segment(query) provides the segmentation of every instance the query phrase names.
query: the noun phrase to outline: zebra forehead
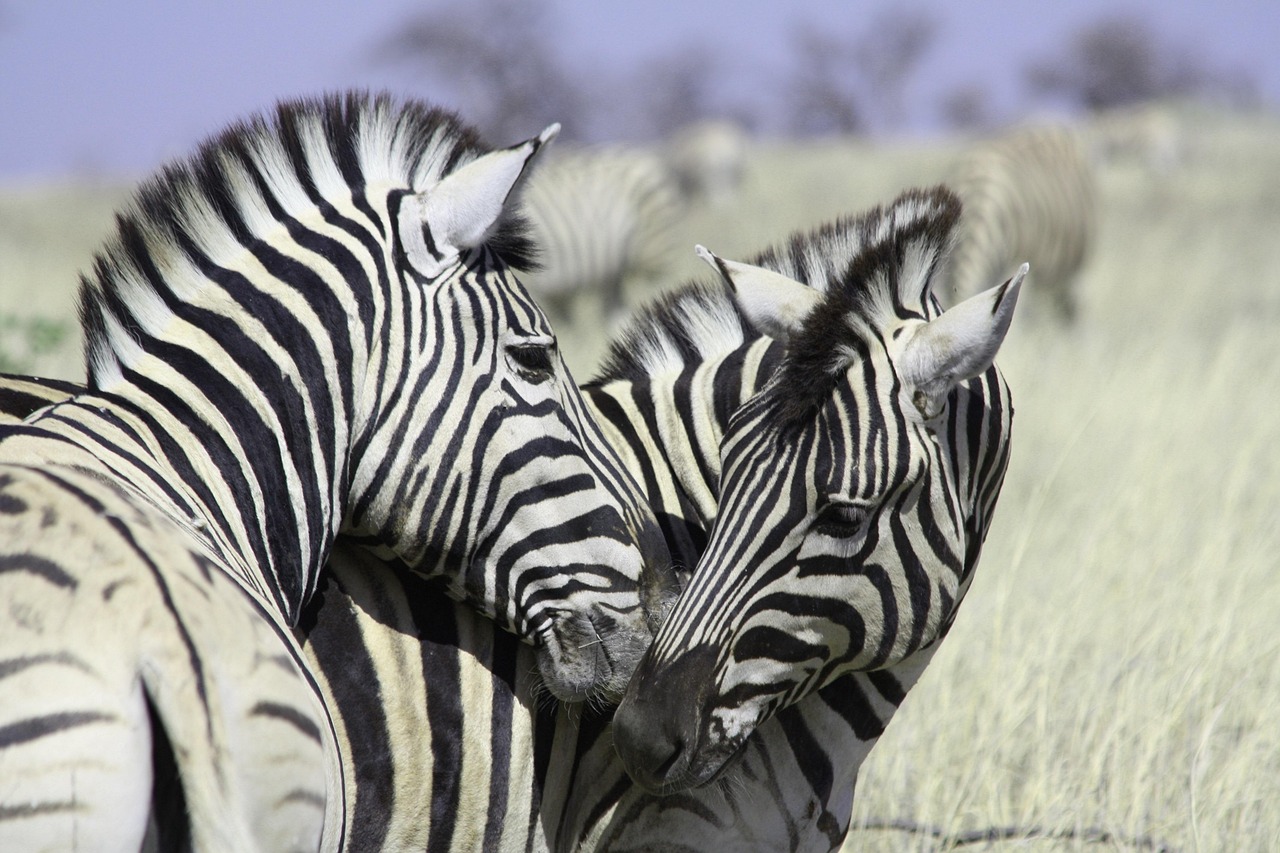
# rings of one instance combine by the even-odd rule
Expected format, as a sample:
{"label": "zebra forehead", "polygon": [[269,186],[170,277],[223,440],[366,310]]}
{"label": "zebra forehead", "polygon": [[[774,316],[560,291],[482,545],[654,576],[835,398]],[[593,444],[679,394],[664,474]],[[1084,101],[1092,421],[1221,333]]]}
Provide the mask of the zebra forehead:
{"label": "zebra forehead", "polygon": [[[827,398],[839,374],[854,361],[884,349],[884,342],[894,325],[908,318],[930,316],[930,287],[934,275],[946,256],[961,207],[959,201],[948,189],[910,190],[886,208],[876,208],[860,219],[845,220],[815,233],[814,238],[838,249],[858,248],[853,257],[841,257],[839,251],[812,253],[807,245],[792,244],[792,267],[811,277],[805,282],[814,287],[817,276],[825,297],[805,319],[802,328],[792,336],[776,382],[779,417],[788,424],[806,420]],[[820,269],[811,264],[814,256],[825,261]],[[808,266],[794,261],[804,258]]]}

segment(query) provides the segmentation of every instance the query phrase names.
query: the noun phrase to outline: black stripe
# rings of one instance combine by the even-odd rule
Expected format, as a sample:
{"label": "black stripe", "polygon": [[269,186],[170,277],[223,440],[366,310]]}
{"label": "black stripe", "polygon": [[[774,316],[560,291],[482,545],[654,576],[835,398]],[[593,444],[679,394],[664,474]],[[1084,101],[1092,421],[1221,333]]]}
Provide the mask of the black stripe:
{"label": "black stripe", "polygon": [[61,712],[18,721],[0,727],[0,750],[12,747],[71,729],[100,722],[114,722],[117,718],[112,715],[96,712]]}
{"label": "black stripe", "polygon": [[74,591],[78,586],[78,581],[58,564],[48,559],[27,553],[0,555],[0,573],[13,572],[25,572],[41,578],[55,586]]}
{"label": "black stripe", "polygon": [[253,706],[250,712],[250,716],[259,716],[277,719],[290,725],[318,744],[321,743],[320,731],[313,721],[304,713],[295,707],[290,706],[275,702],[260,701]]}

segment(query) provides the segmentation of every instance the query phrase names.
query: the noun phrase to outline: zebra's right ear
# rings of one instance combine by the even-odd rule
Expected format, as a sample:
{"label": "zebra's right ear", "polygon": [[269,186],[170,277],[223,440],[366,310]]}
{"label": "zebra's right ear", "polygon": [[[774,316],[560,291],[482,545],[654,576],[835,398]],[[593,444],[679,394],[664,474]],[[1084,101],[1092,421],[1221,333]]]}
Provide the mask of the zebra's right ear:
{"label": "zebra's right ear", "polygon": [[1028,271],[1028,264],[1024,263],[1013,277],[1002,284],[967,299],[918,327],[897,358],[900,374],[915,405],[925,419],[931,419],[940,412],[946,397],[956,385],[985,371],[991,366],[1009,328],[1022,283]]}
{"label": "zebra's right ear", "polygon": [[560,124],[553,124],[536,137],[514,146],[485,154],[443,177],[437,184],[422,193],[407,196],[402,200],[398,220],[399,237],[408,260],[420,274],[428,278],[436,278],[465,251],[482,245],[497,227],[522,182],[533,159],[559,133]]}
{"label": "zebra's right ear", "polygon": [[805,318],[821,300],[821,294],[812,288],[776,272],[761,267],[728,260],[716,255],[701,245],[697,245],[694,252],[715,269],[729,287],[742,313],[767,336],[785,342],[802,327]]}

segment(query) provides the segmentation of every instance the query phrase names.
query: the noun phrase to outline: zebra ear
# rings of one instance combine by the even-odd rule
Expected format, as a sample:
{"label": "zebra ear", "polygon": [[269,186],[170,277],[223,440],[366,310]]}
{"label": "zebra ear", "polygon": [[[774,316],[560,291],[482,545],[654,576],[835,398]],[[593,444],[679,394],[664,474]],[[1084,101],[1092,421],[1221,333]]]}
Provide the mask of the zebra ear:
{"label": "zebra ear", "polygon": [[939,414],[948,394],[959,383],[985,372],[992,364],[1008,330],[1023,281],[1029,268],[1025,262],[1014,275],[1003,284],[966,299],[932,320],[919,326],[898,357],[900,372],[916,406],[927,420]]}
{"label": "zebra ear", "polygon": [[813,289],[781,274],[764,268],[723,259],[698,244],[694,252],[715,269],[729,287],[737,304],[747,318],[766,335],[784,342],[801,329],[805,318],[821,300],[821,294]]}
{"label": "zebra ear", "polygon": [[402,202],[398,221],[399,235],[407,257],[417,271],[428,278],[435,278],[464,251],[481,245],[491,236],[526,174],[529,163],[559,132],[560,124],[553,124],[536,137],[514,146],[485,154],[446,176],[425,192],[405,197]]}

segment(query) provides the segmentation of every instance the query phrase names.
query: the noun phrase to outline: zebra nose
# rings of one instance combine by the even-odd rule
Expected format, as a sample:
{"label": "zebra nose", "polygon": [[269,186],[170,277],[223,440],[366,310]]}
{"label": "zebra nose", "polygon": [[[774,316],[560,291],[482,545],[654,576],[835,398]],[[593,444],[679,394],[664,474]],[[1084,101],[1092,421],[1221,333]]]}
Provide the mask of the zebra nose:
{"label": "zebra nose", "polygon": [[651,655],[646,655],[631,680],[613,721],[613,737],[615,749],[632,780],[648,792],[658,794],[673,786],[684,787],[682,781],[689,771],[699,729],[701,698],[705,694],[716,655],[711,649],[703,647],[690,651],[663,668],[655,666]]}

